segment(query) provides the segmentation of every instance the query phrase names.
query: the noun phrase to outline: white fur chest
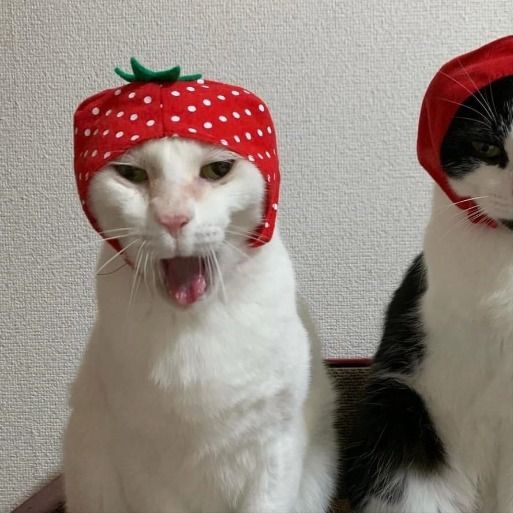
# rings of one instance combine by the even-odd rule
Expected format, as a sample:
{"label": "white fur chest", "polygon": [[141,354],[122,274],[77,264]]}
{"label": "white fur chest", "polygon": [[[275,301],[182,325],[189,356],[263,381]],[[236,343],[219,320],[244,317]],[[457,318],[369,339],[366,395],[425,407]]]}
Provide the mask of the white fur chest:
{"label": "white fur chest", "polygon": [[513,233],[502,228],[494,229],[481,225],[461,224],[457,219],[458,207],[447,205],[447,200],[435,191],[434,213],[426,234],[425,245],[425,256],[428,273],[428,289],[422,301],[421,312],[426,337],[425,356],[414,384],[426,399],[431,413],[447,444],[451,446],[483,446],[483,452],[459,451],[478,459],[493,454],[504,426],[509,426],[506,432],[513,432],[513,280]]}
{"label": "white fur chest", "polygon": [[309,350],[307,334],[297,314],[295,297],[284,293],[278,307],[273,296],[283,290],[293,290],[293,276],[288,259],[281,255],[281,242],[274,250],[275,266],[269,267],[271,275],[260,273],[253,283],[245,277],[245,287],[233,276],[224,301],[215,300],[188,311],[175,311],[159,298],[153,297],[142,286],[129,308],[130,283],[130,269],[99,282],[99,313],[90,351],[100,374],[111,415],[121,427],[126,426],[157,441],[172,426],[174,437],[180,430],[185,440],[194,438],[197,445],[202,436],[209,441],[216,436],[230,437],[230,418],[237,418],[238,435],[259,431],[267,424],[271,430],[273,425],[295,415],[304,400],[308,384]]}
{"label": "white fur chest", "polygon": [[[235,318],[238,312],[231,312],[235,317],[229,320],[227,311],[219,311],[214,322],[208,318],[187,326],[170,326],[172,319],[167,326],[150,316],[147,321],[129,329],[127,335],[110,335],[110,346],[99,351],[98,362],[107,385],[107,393],[113,395],[112,402],[118,409],[121,418],[136,406],[145,418],[161,419],[164,424],[168,423],[168,415],[189,424],[202,423],[243,404],[249,406],[256,400],[278,401],[283,414],[304,395],[307,383],[308,351],[306,334],[298,320],[295,324],[290,319],[274,322],[272,331],[265,322],[251,328]],[[287,338],[293,338],[295,345],[294,351],[290,352]]]}

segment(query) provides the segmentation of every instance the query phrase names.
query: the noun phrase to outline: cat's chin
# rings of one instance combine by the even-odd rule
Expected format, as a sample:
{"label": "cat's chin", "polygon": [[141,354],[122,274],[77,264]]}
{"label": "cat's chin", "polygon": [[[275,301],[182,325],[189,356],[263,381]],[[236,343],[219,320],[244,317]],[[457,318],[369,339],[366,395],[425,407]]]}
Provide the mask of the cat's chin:
{"label": "cat's chin", "polygon": [[204,299],[208,293],[210,286],[210,278],[206,261],[203,257],[197,256],[189,257],[177,257],[161,260],[164,287],[163,288],[164,296],[174,304],[183,308],[188,307]]}

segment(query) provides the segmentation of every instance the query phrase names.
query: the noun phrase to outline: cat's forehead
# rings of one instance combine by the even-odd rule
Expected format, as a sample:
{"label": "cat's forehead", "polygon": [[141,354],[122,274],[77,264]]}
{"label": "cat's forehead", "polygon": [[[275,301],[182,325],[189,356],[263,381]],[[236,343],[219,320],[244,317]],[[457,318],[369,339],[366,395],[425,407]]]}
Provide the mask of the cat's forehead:
{"label": "cat's forehead", "polygon": [[186,166],[198,166],[208,162],[218,161],[235,160],[242,158],[238,155],[224,148],[191,140],[174,137],[147,141],[125,153],[121,156],[119,160],[146,168],[153,169],[168,169],[170,165],[175,167]]}
{"label": "cat's forehead", "polygon": [[505,137],[510,133],[513,122],[513,76],[507,76],[492,82],[474,93],[465,101],[462,104],[456,113],[455,120],[461,120],[464,125],[477,131],[490,132],[495,132],[500,136]]}

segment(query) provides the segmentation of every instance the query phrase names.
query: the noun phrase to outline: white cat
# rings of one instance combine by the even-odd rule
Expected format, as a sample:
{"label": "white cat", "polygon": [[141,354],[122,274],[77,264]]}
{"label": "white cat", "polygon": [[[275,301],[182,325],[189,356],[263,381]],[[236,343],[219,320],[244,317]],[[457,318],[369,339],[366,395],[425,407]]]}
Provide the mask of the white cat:
{"label": "white cat", "polygon": [[305,310],[297,304],[293,268],[277,231],[270,242],[256,249],[248,246],[248,238],[260,221],[265,179],[252,163],[224,149],[174,137],[146,142],[124,154],[94,177],[90,191],[90,207],[106,237],[116,237],[124,249],[120,257],[105,243],[98,264],[97,290],[98,316],[76,381],[72,390],[72,412],[65,437],[64,464],[67,510],[71,513],[325,513],[334,489],[336,454],[333,426],[334,394],[321,359],[320,347]]}

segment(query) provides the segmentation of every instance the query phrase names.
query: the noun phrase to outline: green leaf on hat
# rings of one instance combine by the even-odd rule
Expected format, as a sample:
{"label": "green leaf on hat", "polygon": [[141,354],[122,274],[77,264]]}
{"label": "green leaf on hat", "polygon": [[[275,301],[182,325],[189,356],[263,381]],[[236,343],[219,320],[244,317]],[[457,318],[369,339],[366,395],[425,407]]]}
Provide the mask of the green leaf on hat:
{"label": "green leaf on hat", "polygon": [[167,70],[155,71],[145,67],[133,56],[130,60],[133,73],[133,75],[117,67],[114,70],[116,74],[128,82],[166,82],[187,81],[191,81],[200,79],[202,75],[198,74],[180,76],[180,66],[176,66]]}

